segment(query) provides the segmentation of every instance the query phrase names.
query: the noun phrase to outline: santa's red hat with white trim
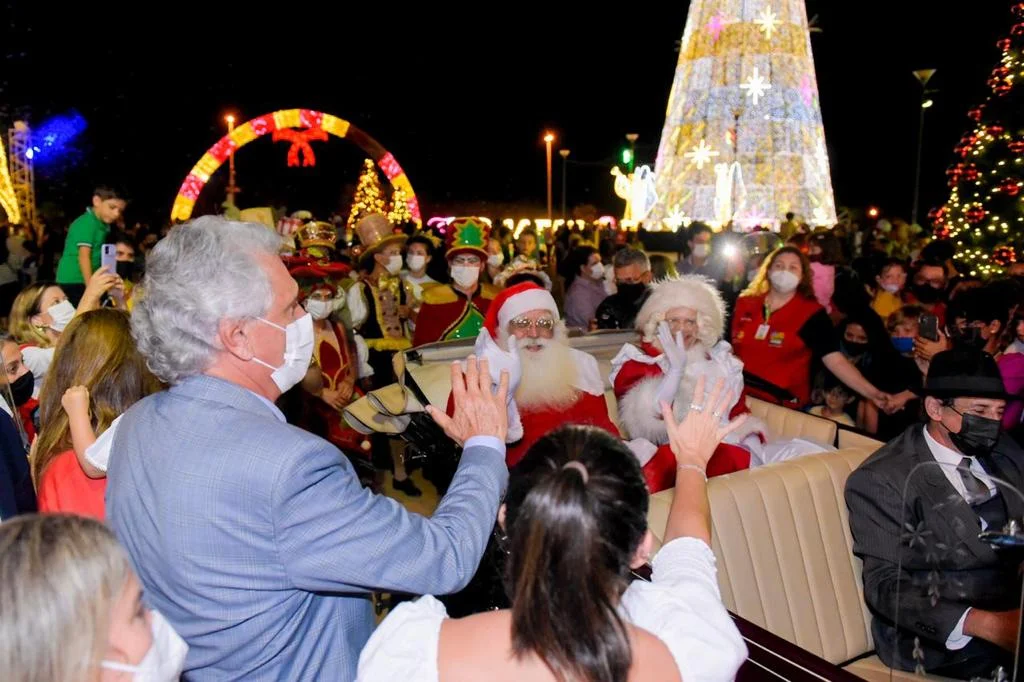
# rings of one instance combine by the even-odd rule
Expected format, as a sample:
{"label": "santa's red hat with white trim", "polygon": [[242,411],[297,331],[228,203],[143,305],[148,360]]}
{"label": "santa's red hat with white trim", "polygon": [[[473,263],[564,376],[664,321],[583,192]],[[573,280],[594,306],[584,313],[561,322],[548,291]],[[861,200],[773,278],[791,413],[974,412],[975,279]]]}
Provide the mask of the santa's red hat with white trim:
{"label": "santa's red hat with white trim", "polygon": [[496,296],[489,306],[484,325],[494,340],[499,340],[499,329],[505,329],[511,320],[533,310],[548,310],[556,321],[560,320],[559,312],[553,296],[544,288],[532,282],[524,282],[503,290]]}

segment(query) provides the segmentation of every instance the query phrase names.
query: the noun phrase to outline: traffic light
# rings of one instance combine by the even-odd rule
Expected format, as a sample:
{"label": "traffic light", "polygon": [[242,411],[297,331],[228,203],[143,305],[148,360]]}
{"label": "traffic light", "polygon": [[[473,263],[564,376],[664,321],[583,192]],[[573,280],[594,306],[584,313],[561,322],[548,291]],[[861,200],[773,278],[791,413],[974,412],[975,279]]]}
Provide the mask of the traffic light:
{"label": "traffic light", "polygon": [[632,169],[633,157],[633,153],[629,147],[625,147],[621,149],[620,155],[621,163],[628,168]]}

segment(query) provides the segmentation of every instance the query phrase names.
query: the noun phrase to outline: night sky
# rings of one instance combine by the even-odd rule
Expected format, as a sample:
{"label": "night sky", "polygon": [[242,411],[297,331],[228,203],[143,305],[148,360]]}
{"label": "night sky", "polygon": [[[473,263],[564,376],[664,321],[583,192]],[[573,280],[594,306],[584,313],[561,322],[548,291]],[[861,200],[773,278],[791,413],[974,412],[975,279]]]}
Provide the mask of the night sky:
{"label": "night sky", "polygon": [[[129,220],[164,221],[183,176],[224,130],[223,115],[233,111],[243,120],[282,108],[315,108],[352,121],[388,148],[406,169],[427,215],[472,207],[496,217],[508,217],[507,204],[543,206],[545,187],[542,130],[552,128],[576,162],[568,167],[568,204],[592,203],[606,211],[622,212],[608,172],[627,132],[639,133],[638,160],[653,166],[688,3],[622,5],[636,14],[544,3],[505,3],[454,10],[429,2],[407,10],[393,3],[365,3],[358,10],[339,2],[319,11],[297,2],[294,12],[247,9],[245,3],[232,3],[233,12],[207,4],[153,3],[146,14],[86,2],[71,11],[43,2],[7,2],[0,11],[0,125],[24,116],[33,125],[74,107],[89,123],[68,158],[36,172],[38,201],[58,203],[74,216],[87,202],[94,182],[121,183],[130,196]],[[812,41],[837,204],[858,207],[874,202],[893,214],[910,215],[920,91],[912,69],[937,67],[935,106],[927,112],[921,213],[946,199],[945,173],[954,145],[969,124],[964,112],[985,97],[987,76],[1000,56],[994,44],[1012,24],[1007,1],[946,2],[901,0],[808,0],[808,13],[823,30]],[[245,147],[237,156],[242,207],[274,201],[324,214],[337,208],[358,175],[362,154],[345,142],[314,143],[319,163],[315,169],[288,169],[285,143],[272,143],[268,136]],[[211,179],[200,201],[221,201],[227,166]],[[559,201],[560,169],[556,155],[555,202]]]}

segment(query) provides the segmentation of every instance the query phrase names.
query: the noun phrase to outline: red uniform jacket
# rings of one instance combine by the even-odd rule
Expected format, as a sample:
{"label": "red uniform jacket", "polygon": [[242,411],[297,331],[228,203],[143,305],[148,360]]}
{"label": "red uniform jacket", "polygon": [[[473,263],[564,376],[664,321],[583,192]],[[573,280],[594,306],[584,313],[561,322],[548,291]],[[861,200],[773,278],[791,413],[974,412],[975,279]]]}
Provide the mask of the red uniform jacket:
{"label": "red uniform jacket", "polygon": [[498,290],[490,284],[480,284],[471,300],[466,295],[450,286],[444,285],[435,286],[423,291],[423,304],[416,318],[416,326],[413,341],[414,346],[446,340],[469,338],[475,338],[481,329],[490,304]]}
{"label": "red uniform jacket", "polygon": [[[811,316],[823,308],[814,300],[806,298],[798,294],[781,308],[775,311],[765,320],[765,295],[739,297],[736,302],[732,324],[732,347],[743,364],[746,371],[788,391],[797,398],[800,408],[810,402],[812,351],[799,336],[799,331]],[[750,387],[749,394],[776,404],[780,401],[776,398]]]}

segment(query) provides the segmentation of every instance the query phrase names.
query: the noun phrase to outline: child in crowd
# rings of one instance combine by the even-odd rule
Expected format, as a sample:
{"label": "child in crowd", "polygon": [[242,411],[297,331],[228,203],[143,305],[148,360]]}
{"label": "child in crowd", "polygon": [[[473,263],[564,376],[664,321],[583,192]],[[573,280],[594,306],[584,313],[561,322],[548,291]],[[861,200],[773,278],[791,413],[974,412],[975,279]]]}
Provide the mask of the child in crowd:
{"label": "child in crowd", "polygon": [[856,397],[848,388],[837,379],[828,375],[832,378],[826,381],[826,385],[823,396],[824,404],[815,406],[810,409],[810,414],[827,419],[849,427],[855,427],[855,422],[846,411],[847,407],[855,401]]}
{"label": "child in crowd", "polygon": [[87,468],[84,458],[85,449],[135,402],[159,389],[159,382],[149,371],[132,338],[127,313],[112,309],[101,309],[78,316],[70,323],[58,342],[53,367],[46,380],[41,397],[40,421],[42,428],[34,448],[32,471],[37,486],[40,511],[76,513],[101,519],[105,517],[104,497],[106,481],[93,478],[105,475],[105,469]]}
{"label": "child in crowd", "polygon": [[832,300],[835,288],[836,268],[842,264],[843,259],[840,243],[832,233],[817,233],[809,236],[807,253],[810,263],[812,283],[815,297],[819,304],[829,313],[833,313],[833,305]]}
{"label": "child in crowd", "polygon": [[903,305],[902,298],[902,292],[905,287],[907,279],[907,267],[904,261],[892,257],[883,263],[875,278],[877,287],[872,306],[876,313],[885,321]]}

